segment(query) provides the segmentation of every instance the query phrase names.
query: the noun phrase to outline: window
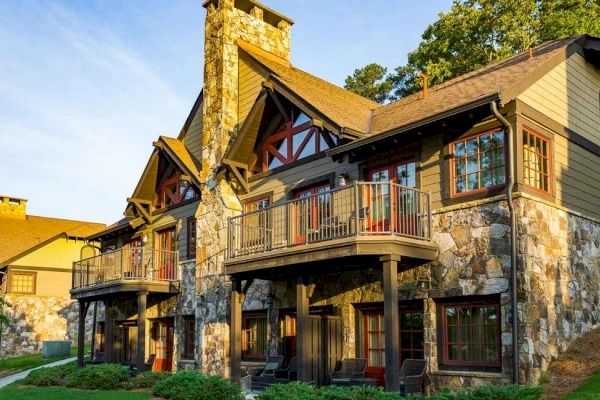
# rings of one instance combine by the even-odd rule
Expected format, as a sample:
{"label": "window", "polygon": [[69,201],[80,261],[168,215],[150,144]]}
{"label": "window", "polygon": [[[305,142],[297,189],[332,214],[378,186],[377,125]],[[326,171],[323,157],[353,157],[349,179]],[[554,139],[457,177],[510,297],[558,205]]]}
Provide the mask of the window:
{"label": "window", "polygon": [[175,228],[169,228],[157,232],[157,251],[155,255],[157,258],[156,265],[158,269],[157,274],[157,278],[160,280],[174,280],[176,276],[176,268],[177,254],[176,249],[177,243],[175,237]]}
{"label": "window", "polygon": [[464,193],[475,192],[491,188],[499,187],[505,183],[505,133],[501,130],[496,130],[478,134],[478,135],[457,141],[451,144],[452,164],[452,182],[453,194],[460,195]]}
{"label": "window", "polygon": [[194,344],[195,338],[195,320],[193,316],[184,317],[184,330],[183,353],[183,359],[194,359],[195,348]]}
{"label": "window", "polygon": [[443,318],[443,329],[444,363],[450,365],[473,366],[500,366],[499,313],[499,307],[497,303],[485,303],[483,304],[468,304],[446,305],[442,306]]}
{"label": "window", "polygon": [[523,178],[525,184],[545,193],[550,193],[550,147],[549,140],[529,129],[525,128],[523,131]]}
{"label": "window", "polygon": [[246,202],[243,206],[245,215],[242,221],[242,226],[249,227],[241,232],[242,248],[254,248],[257,246],[264,246],[269,237],[266,237],[265,233],[268,228],[270,223],[269,218],[269,211],[267,209],[270,204],[270,197],[264,197],[258,199]]}
{"label": "window", "polygon": [[242,316],[242,359],[248,361],[264,361],[267,353],[267,318],[266,313],[249,313]]}
{"label": "window", "polygon": [[[313,236],[311,239],[317,240],[321,236],[319,230],[322,223],[327,219],[331,217],[331,196],[329,183],[325,184],[319,184],[296,191],[295,196],[298,200],[295,209],[296,243],[302,243],[309,239],[307,233]],[[300,199],[311,197],[310,199],[302,200]]]}
{"label": "window", "polygon": [[36,284],[36,272],[11,272],[11,293],[18,294],[35,294]]}
{"label": "window", "polygon": [[197,245],[196,240],[196,221],[195,217],[188,217],[187,220],[187,259],[194,259],[196,255],[196,249]]}
{"label": "window", "polygon": [[419,311],[399,310],[400,326],[400,356],[401,362],[406,359],[424,359],[423,342],[424,338],[423,325],[423,312]]}
{"label": "window", "polygon": [[260,160],[258,164],[261,168],[263,172],[272,169],[285,165],[290,164],[296,161],[329,149],[333,142],[331,134],[320,127],[312,125],[312,120],[304,113],[294,108],[292,111],[292,117],[290,121],[282,124],[277,132],[271,136],[267,138],[260,152]]}
{"label": "window", "polygon": [[159,208],[163,208],[169,206],[178,204],[184,201],[199,197],[198,193],[192,184],[186,180],[183,180],[180,172],[176,171],[168,178],[163,182],[158,191],[156,206]]}

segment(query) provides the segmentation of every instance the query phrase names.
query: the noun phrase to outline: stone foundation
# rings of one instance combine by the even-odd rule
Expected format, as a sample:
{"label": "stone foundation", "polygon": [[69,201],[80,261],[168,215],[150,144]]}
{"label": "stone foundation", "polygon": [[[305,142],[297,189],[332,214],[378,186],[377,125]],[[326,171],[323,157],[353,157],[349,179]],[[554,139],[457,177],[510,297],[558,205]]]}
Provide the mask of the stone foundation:
{"label": "stone foundation", "polygon": [[[11,320],[11,325],[4,331],[1,339],[0,354],[1,358],[16,356],[41,351],[43,340],[69,340],[76,346],[78,325],[78,303],[67,297],[48,297],[7,295],[6,300],[12,305],[8,309],[8,315]],[[88,311],[86,319],[86,343],[91,342],[91,337],[93,313],[93,302]],[[99,315],[104,308],[99,307]]]}

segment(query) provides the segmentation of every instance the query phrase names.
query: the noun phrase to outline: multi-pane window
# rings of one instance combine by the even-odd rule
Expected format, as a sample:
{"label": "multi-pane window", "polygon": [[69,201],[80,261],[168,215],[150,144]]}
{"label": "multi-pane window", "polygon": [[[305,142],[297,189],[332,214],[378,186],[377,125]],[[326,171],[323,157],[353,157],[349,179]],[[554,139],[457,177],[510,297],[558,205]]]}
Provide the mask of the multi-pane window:
{"label": "multi-pane window", "polygon": [[242,316],[242,359],[248,361],[264,361],[267,353],[267,318],[266,313],[249,313]]}
{"label": "multi-pane window", "polygon": [[331,217],[331,201],[332,201],[329,182],[326,184],[320,184],[305,188],[296,192],[295,196],[298,200],[296,204],[295,216],[296,236],[296,243],[301,243],[308,239],[307,234],[314,234],[315,238],[321,237],[319,231],[321,224]]}
{"label": "multi-pane window", "polygon": [[184,201],[199,197],[197,190],[189,181],[182,179],[182,175],[180,171],[175,171],[171,176],[164,180],[157,192],[156,207],[161,208],[178,204]]}
{"label": "multi-pane window", "polygon": [[446,364],[493,366],[498,366],[500,362],[499,309],[498,304],[459,304],[443,306],[444,354]]}
{"label": "multi-pane window", "polygon": [[384,315],[380,312],[371,313],[365,314],[365,334],[366,346],[365,346],[367,362],[368,367],[385,367],[385,334]]}
{"label": "multi-pane window", "polygon": [[184,318],[184,335],[183,358],[186,359],[194,359],[194,348],[195,326],[195,320],[193,316]]}
{"label": "multi-pane window", "polygon": [[523,179],[525,184],[546,193],[550,193],[550,149],[549,140],[534,132],[528,129],[523,129]]}
{"label": "multi-pane window", "polygon": [[10,278],[11,284],[11,293],[18,294],[35,294],[35,285],[36,273],[32,272],[11,272]]}
{"label": "multi-pane window", "polygon": [[265,245],[268,238],[265,235],[270,224],[268,207],[270,206],[270,198],[268,197],[261,198],[244,203],[244,213],[247,214],[243,217],[242,226],[246,228],[241,232],[242,248],[250,248],[261,245]]}
{"label": "multi-pane window", "polygon": [[457,141],[451,144],[452,160],[452,181],[453,193],[456,195],[497,187],[505,184],[505,133],[501,130],[496,130],[478,134],[478,135]]}
{"label": "multi-pane window", "polygon": [[187,220],[187,259],[191,259],[195,258],[196,254],[196,217],[188,217]]}
{"label": "multi-pane window", "polygon": [[401,362],[406,359],[420,359],[424,358],[423,333],[423,312],[415,311],[400,310],[399,316],[400,320],[400,348]]}

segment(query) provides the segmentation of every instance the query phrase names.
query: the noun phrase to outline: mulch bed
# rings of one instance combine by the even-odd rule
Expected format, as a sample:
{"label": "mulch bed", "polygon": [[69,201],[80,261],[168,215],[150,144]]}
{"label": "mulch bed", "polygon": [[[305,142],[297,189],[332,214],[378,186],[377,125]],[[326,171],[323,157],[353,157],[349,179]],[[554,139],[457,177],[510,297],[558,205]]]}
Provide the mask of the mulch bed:
{"label": "mulch bed", "polygon": [[579,387],[593,375],[600,367],[600,328],[589,332],[574,342],[565,353],[561,354],[558,359],[552,362],[548,370],[549,374],[549,382],[544,385],[546,393],[542,396],[542,400],[559,400]]}

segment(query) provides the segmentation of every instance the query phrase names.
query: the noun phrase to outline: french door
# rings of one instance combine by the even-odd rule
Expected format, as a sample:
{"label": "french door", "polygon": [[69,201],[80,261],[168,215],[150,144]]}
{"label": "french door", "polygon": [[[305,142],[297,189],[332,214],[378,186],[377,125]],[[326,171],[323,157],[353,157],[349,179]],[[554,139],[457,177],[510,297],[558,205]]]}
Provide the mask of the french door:
{"label": "french door", "polygon": [[142,248],[142,243],[141,238],[134,238],[125,243],[126,255],[126,264],[124,270],[124,277],[127,278],[138,279],[143,277],[142,270],[143,261]]}
{"label": "french door", "polygon": [[172,367],[173,357],[174,324],[172,320],[168,320],[164,321],[156,321],[152,323],[152,327],[151,334],[152,338],[153,352],[155,355],[155,360],[153,366],[153,371],[171,371]]}
{"label": "french door", "polygon": [[371,211],[369,217],[369,230],[375,233],[379,232],[383,233],[391,232],[415,236],[417,232],[417,214],[418,207],[417,203],[419,199],[416,192],[397,186],[388,185],[390,181],[408,188],[416,188],[416,163],[412,158],[400,162],[369,170],[367,176],[370,181],[377,183],[370,186],[369,197],[369,206]]}
{"label": "french door", "polygon": [[[331,209],[331,194],[327,192],[331,189],[329,184],[315,186],[296,192],[297,200],[295,210],[295,224],[296,228],[295,239],[295,243],[303,243],[309,241],[315,241],[320,239],[320,233],[319,231],[322,221],[330,217]],[[318,195],[311,198],[308,197]]]}
{"label": "french door", "polygon": [[170,280],[175,278],[175,258],[173,253],[176,249],[175,232],[175,227],[163,230],[162,230],[157,233],[158,237],[158,251],[156,255],[157,259],[157,270],[158,279],[163,280]]}

